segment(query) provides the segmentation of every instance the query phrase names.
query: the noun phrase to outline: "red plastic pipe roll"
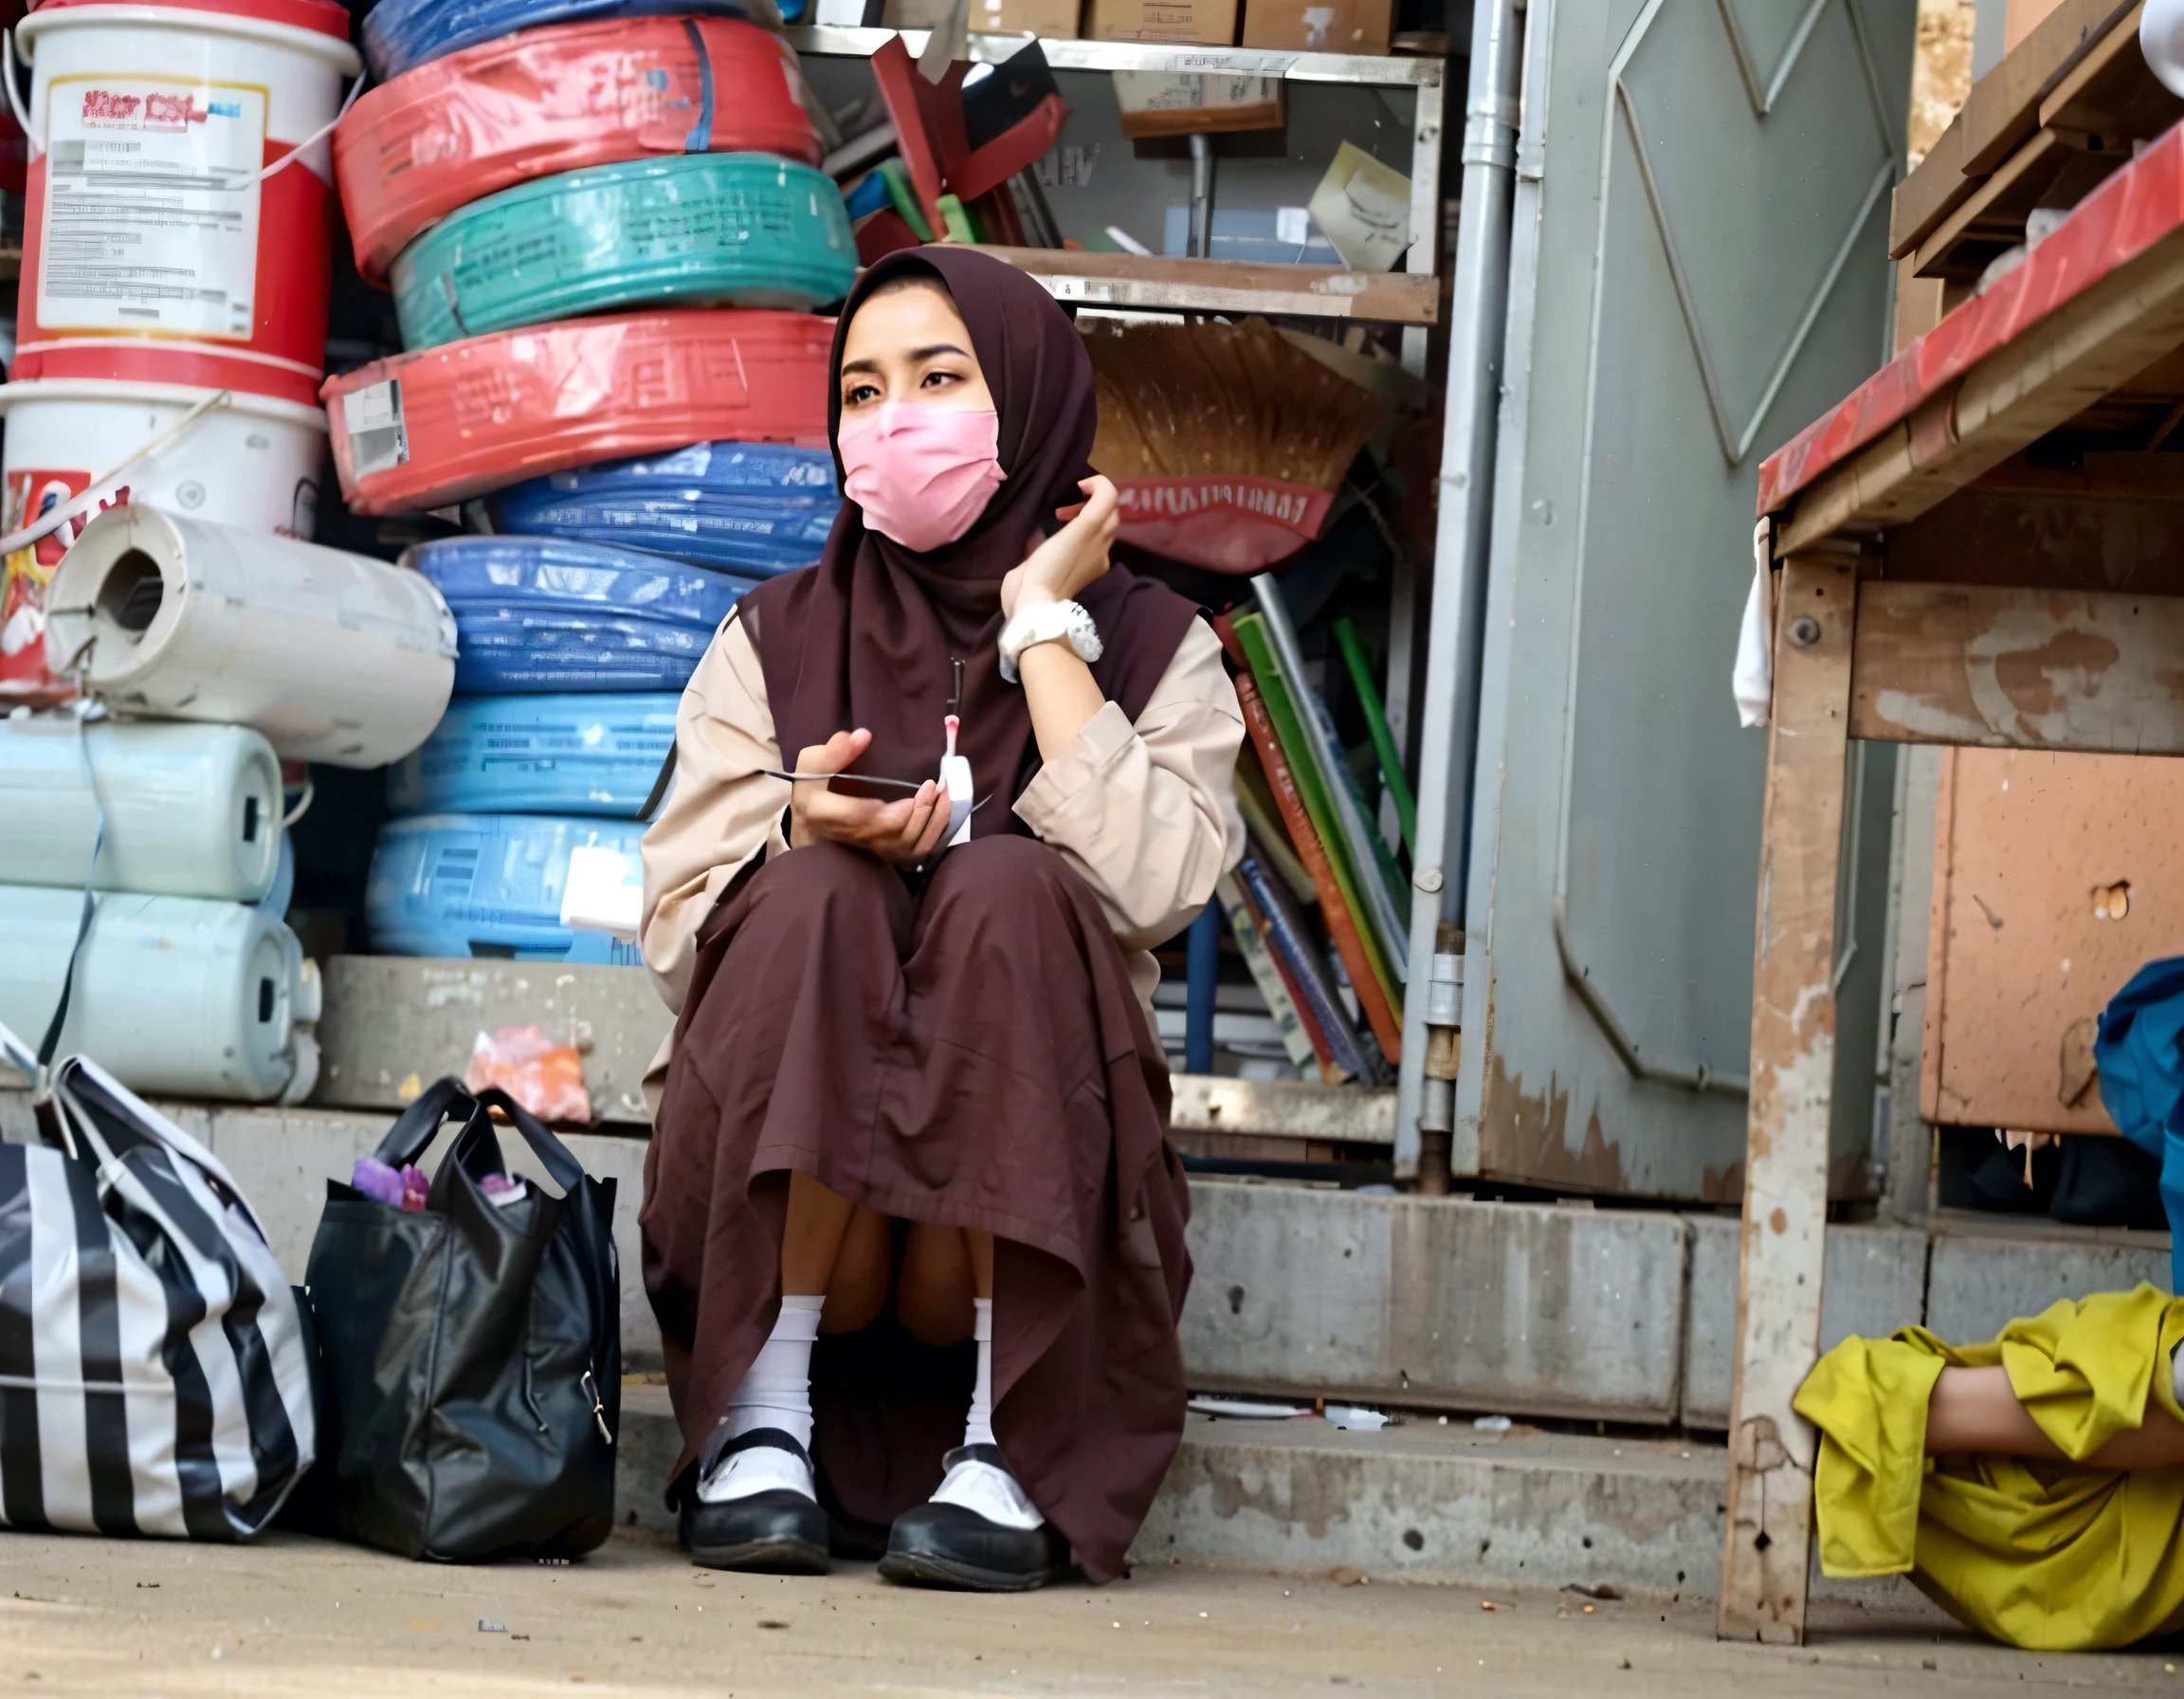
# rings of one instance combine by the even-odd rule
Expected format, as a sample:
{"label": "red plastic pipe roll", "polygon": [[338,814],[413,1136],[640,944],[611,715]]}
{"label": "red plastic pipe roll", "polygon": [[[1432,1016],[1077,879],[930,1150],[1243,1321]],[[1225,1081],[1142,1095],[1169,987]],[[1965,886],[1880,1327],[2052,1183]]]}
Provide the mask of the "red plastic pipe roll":
{"label": "red plastic pipe roll", "polygon": [[664,154],[762,151],[818,165],[824,147],[808,116],[806,91],[795,51],[758,27],[730,18],[645,17],[533,28],[428,62],[367,93],[342,120],[333,140],[336,175],[362,276],[381,285],[396,254],[425,227],[479,198],[532,177]]}
{"label": "red plastic pipe roll", "polygon": [[826,380],[833,320],[787,312],[716,309],[649,313],[586,319],[481,337],[392,357],[330,379],[321,390],[342,496],[354,511],[366,516],[442,507],[555,470],[722,439],[825,448],[828,439]]}

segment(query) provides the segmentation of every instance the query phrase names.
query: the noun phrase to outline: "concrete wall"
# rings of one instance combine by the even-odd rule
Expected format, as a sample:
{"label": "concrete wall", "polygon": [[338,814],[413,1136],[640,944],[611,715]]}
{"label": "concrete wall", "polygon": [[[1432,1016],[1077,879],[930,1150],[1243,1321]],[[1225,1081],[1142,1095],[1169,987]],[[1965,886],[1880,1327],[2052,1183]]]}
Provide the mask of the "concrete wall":
{"label": "concrete wall", "polygon": [[[1732,1216],[1373,1196],[1284,1185],[1199,1181],[1189,1235],[1196,1272],[1180,1332],[1192,1389],[1347,1398],[1402,1407],[1726,1429],[1736,1306],[1738,1221]],[[1990,1338],[2006,1320],[2089,1291],[2169,1282],[2166,1234],[2067,1232],[2043,1223],[2004,1219],[1967,1233],[1956,1219],[1943,1231],[1842,1225],[1828,1230],[1824,1343],[1922,1322],[1953,1341]],[[291,1279],[301,1280],[329,1178],[344,1178],[391,1124],[387,1113],[161,1105],[231,1168]],[[564,1141],[592,1175],[617,1179],[625,1360],[634,1372],[660,1366],[660,1339],[643,1290],[637,1225],[645,1141],[610,1134],[571,1134]],[[25,1094],[0,1090],[0,1138],[35,1137]],[[503,1143],[512,1172],[537,1173],[526,1146],[510,1134]]]}

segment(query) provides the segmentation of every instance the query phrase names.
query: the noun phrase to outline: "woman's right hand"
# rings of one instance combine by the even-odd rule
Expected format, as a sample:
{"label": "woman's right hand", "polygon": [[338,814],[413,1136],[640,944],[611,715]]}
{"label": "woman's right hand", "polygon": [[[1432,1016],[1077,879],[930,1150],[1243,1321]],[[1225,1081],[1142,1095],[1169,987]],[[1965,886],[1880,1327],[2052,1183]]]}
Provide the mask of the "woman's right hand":
{"label": "woman's right hand", "polygon": [[[792,785],[790,845],[796,848],[830,841],[864,850],[896,865],[916,866],[937,850],[952,816],[937,783],[929,779],[911,796],[889,803],[833,792],[829,785],[802,781]],[[832,774],[845,772],[869,746],[873,734],[863,728],[836,733],[824,745],[807,746],[797,755],[797,773]]]}

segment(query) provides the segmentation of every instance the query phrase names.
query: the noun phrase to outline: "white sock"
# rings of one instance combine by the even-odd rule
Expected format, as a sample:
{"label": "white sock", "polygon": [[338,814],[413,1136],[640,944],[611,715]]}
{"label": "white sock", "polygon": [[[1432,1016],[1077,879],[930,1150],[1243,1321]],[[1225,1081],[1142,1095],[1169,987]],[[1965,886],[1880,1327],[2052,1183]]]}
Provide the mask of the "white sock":
{"label": "white sock", "polygon": [[[812,1414],[810,1399],[810,1364],[824,1302],[824,1295],[784,1295],[774,1330],[730,1398],[721,1426],[728,1440],[763,1427],[784,1431],[808,1451],[811,1440]],[[793,1454],[774,1446],[756,1446],[730,1454],[716,1464],[700,1483],[699,1495],[703,1502],[719,1503],[782,1487],[816,1497],[811,1469]]]}
{"label": "white sock", "polygon": [[[999,1525],[1034,1529],[1046,1520],[1007,1468],[984,1460],[964,1458],[953,1463],[931,1502],[959,1505]],[[992,1426],[992,1300],[974,1299],[974,1336],[977,1351],[975,1382],[966,1422],[964,1446],[995,1446]]]}
{"label": "white sock", "polygon": [[976,1375],[967,1418],[964,1444],[995,1444],[992,1425],[992,1299],[975,1297],[974,1337],[976,1343]]}

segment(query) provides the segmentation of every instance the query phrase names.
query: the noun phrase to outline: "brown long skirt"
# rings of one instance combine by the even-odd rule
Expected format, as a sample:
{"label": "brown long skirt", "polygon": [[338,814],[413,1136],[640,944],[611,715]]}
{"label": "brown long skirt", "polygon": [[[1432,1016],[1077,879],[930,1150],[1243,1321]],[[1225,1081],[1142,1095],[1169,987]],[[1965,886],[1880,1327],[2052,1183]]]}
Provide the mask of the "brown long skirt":
{"label": "brown long skirt", "polygon": [[[1189,1280],[1186,1183],[1164,1136],[1170,1099],[1166,1069],[1098,900],[1051,847],[1021,835],[993,835],[949,850],[920,889],[878,859],[838,845],[810,846],[773,859],[730,894],[707,920],[646,1160],[643,1231],[646,1284],[664,1334],[669,1387],[684,1441],[669,1488],[681,1490],[777,1316],[788,1171],[804,1171],[845,1197],[895,1218],[986,1230],[996,1236],[993,1431],[1016,1476],[1096,1581],[1114,1578],[1179,1442],[1186,1398],[1175,1326]],[[969,1387],[960,1352],[920,1363],[893,1323],[823,1341],[815,1376],[815,1457],[832,1501],[849,1520],[883,1526],[937,1487],[943,1449],[958,1441]],[[933,1402],[954,1361],[953,1404]]]}

